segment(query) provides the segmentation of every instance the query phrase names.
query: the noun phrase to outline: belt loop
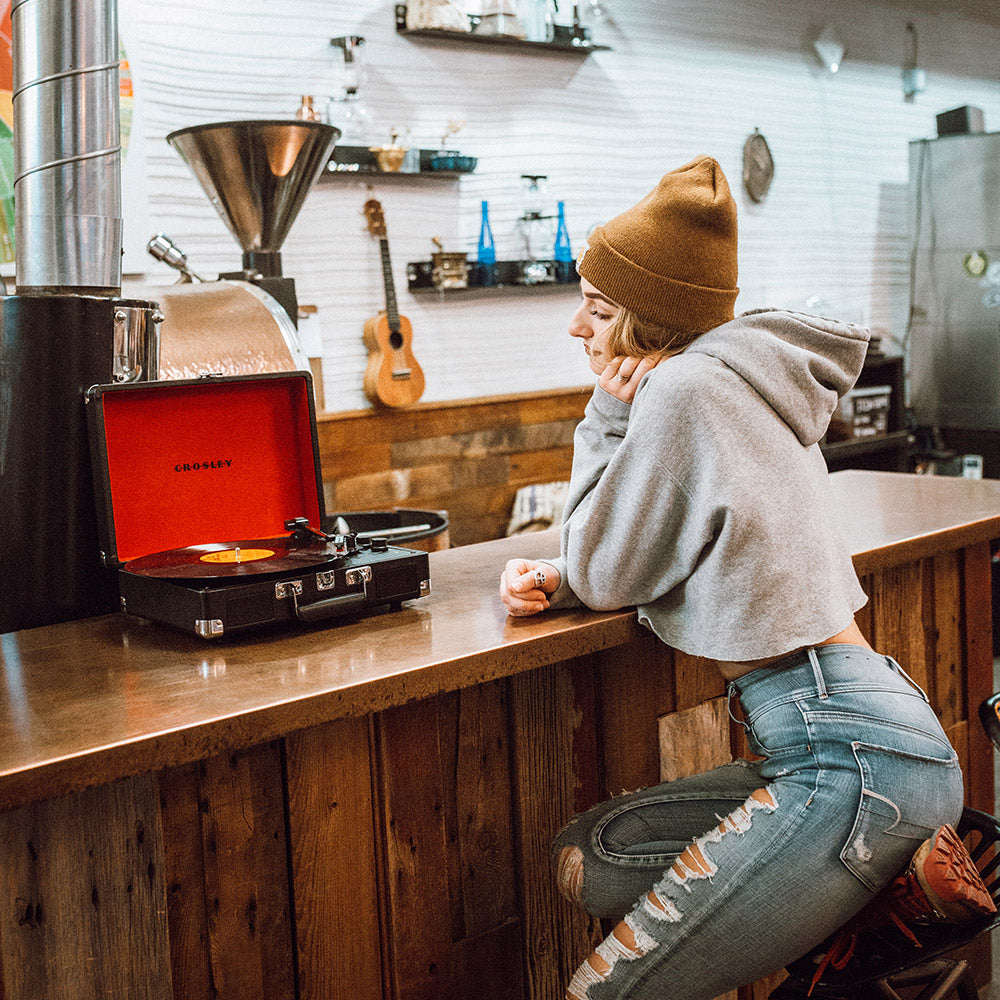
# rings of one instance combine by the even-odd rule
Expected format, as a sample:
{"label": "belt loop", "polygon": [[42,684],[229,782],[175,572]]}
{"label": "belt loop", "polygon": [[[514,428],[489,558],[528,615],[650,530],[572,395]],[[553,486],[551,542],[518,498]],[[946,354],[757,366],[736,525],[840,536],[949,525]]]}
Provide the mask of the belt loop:
{"label": "belt loop", "polygon": [[734,696],[738,699],[740,694],[739,690],[735,682],[730,681],[727,686],[726,692],[727,698],[727,713],[732,721],[743,728],[747,732],[749,732],[749,726],[742,720],[736,717],[732,710],[731,703]]}
{"label": "belt loop", "polygon": [[821,700],[829,697],[823,675],[821,670],[818,656],[815,647],[810,646],[807,650],[807,655],[811,664],[818,694]]}

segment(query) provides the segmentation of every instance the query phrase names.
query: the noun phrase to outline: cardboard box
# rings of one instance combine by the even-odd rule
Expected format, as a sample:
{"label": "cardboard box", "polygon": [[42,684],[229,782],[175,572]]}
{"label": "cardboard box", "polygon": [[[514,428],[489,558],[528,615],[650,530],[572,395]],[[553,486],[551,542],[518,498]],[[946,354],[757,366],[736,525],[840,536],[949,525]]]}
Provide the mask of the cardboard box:
{"label": "cardboard box", "polygon": [[872,386],[855,388],[842,398],[831,422],[828,440],[837,441],[883,436],[888,432],[888,422],[891,386]]}

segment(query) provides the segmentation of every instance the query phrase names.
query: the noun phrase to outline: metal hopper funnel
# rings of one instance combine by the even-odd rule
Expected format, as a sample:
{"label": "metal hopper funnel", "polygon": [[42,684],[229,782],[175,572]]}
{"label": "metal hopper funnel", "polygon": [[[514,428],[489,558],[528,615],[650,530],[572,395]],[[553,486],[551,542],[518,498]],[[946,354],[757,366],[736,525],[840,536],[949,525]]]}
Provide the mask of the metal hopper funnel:
{"label": "metal hopper funnel", "polygon": [[268,277],[281,275],[280,249],[312,185],[325,166],[341,130],[325,123],[294,120],[253,120],[204,124],[176,130],[166,137],[188,165],[242,249],[244,270]]}

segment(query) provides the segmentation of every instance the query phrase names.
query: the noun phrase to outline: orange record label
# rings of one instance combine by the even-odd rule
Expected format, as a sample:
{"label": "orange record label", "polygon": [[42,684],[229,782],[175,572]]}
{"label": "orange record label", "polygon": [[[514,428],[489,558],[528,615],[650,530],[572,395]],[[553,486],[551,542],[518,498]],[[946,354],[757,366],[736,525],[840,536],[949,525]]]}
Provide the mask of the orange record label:
{"label": "orange record label", "polygon": [[210,563],[224,563],[228,564],[257,561],[275,556],[275,550],[260,548],[250,548],[244,549],[236,548],[207,553],[199,557],[201,562]]}

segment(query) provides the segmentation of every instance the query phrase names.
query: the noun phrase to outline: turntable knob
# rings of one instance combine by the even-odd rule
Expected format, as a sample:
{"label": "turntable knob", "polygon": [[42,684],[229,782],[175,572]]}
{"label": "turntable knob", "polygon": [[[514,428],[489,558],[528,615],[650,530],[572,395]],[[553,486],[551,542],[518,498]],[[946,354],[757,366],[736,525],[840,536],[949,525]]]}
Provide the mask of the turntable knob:
{"label": "turntable knob", "polygon": [[388,550],[388,540],[384,537],[373,537],[371,540],[371,550],[374,552],[384,552]]}

